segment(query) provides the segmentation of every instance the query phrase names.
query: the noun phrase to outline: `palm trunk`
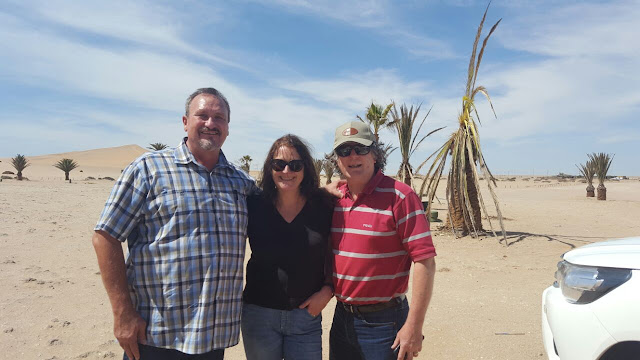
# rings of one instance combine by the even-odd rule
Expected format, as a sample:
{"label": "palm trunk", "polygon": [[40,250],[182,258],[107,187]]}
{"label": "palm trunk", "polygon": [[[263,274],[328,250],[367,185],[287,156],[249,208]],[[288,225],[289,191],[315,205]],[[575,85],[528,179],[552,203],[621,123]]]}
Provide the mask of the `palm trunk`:
{"label": "palm trunk", "polygon": [[473,170],[470,166],[475,166],[475,163],[469,163],[466,169],[465,169],[467,185],[467,189],[471,207],[473,219],[473,224],[469,224],[471,227],[475,225],[475,231],[480,232],[484,231],[482,224],[482,217],[480,205],[478,195],[478,190],[474,181],[473,174]]}
{"label": "palm trunk", "polygon": [[[482,219],[482,215],[476,185],[473,179],[473,169],[469,166],[476,166],[472,163],[468,163],[468,165],[465,169],[465,174],[467,185],[467,189],[472,213],[468,215],[465,214],[465,207],[460,184],[456,184],[452,190],[449,201],[449,214],[445,226],[452,226],[456,235],[465,236],[475,228],[475,232],[483,232]],[[473,224],[470,217],[467,216],[473,216]]]}
{"label": "palm trunk", "polygon": [[595,189],[593,185],[591,184],[587,186],[586,191],[587,192],[586,196],[589,197],[594,197],[595,195],[594,189],[595,191]]}
{"label": "palm trunk", "polygon": [[69,180],[69,172],[65,172],[65,180]]}
{"label": "palm trunk", "polygon": [[17,174],[17,180],[23,180],[22,176],[22,172],[20,171],[18,171]]}
{"label": "palm trunk", "polygon": [[[468,232],[468,230],[465,221],[464,210],[464,204],[461,192],[461,186],[456,180],[450,192],[449,205],[449,212],[445,223],[445,227],[452,228],[456,236],[465,236]],[[456,179],[458,177],[454,175]]]}
{"label": "palm trunk", "polygon": [[599,185],[597,188],[597,200],[606,200],[606,186],[605,188],[604,184],[599,184]]}
{"label": "palm trunk", "polygon": [[411,176],[408,165],[407,167],[404,168],[404,183],[411,187],[412,185],[412,181]]}

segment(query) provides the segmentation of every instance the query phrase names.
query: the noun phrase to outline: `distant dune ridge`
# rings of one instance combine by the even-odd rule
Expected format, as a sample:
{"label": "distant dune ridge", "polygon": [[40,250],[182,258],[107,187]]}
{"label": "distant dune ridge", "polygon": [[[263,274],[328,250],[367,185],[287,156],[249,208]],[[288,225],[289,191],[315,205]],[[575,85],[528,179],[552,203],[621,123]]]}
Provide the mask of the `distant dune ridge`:
{"label": "distant dune ridge", "polygon": [[[30,164],[23,172],[24,177],[35,180],[64,178],[64,172],[52,166],[59,160],[65,158],[69,158],[75,160],[79,166],[70,173],[71,180],[83,180],[90,176],[96,178],[110,176],[108,177],[117,178],[125,167],[138,157],[146,152],[150,151],[139,146],[139,145],[132,144],[122,146],[64,153],[33,156],[27,156]],[[11,158],[0,158],[0,172],[5,171],[16,171],[11,165]]]}

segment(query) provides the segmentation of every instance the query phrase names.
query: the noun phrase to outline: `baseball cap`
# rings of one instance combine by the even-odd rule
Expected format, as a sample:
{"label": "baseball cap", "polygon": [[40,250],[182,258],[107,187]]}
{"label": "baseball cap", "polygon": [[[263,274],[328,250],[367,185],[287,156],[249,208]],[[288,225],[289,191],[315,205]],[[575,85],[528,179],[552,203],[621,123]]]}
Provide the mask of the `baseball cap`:
{"label": "baseball cap", "polygon": [[344,143],[353,142],[366,146],[370,146],[375,141],[375,137],[372,133],[368,125],[360,121],[351,121],[339,126],[336,130],[333,148],[334,150]]}

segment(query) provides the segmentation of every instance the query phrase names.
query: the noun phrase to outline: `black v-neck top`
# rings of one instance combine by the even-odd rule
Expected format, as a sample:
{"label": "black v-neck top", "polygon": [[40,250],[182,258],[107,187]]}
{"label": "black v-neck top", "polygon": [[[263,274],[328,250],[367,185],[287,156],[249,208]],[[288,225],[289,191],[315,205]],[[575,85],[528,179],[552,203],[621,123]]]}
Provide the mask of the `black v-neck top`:
{"label": "black v-neck top", "polygon": [[246,284],[243,296],[246,303],[274,309],[289,310],[296,308],[325,284],[325,265],[333,208],[321,200],[309,199],[296,217],[289,224],[284,220],[272,202],[268,200],[262,195],[253,195],[248,197],[247,202],[249,215],[248,230],[249,241],[252,253],[246,269]]}

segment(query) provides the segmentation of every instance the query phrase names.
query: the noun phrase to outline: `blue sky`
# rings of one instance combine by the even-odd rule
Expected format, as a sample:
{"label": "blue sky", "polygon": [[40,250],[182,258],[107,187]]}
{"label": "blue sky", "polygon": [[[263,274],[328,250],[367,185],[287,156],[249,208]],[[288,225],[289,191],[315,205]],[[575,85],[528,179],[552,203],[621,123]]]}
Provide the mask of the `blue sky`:
{"label": "blue sky", "polygon": [[[460,0],[444,1],[400,1],[258,0],[194,2],[128,1],[8,1],[0,3],[0,158],[21,154],[35,155],[155,142],[176,145],[184,135],[181,122],[185,98],[198,87],[214,86],[224,93],[231,103],[230,135],[222,150],[234,161],[248,153],[254,160],[252,168],[258,169],[272,141],[288,132],[306,138],[318,156],[330,151],[335,127],[364,113],[370,103],[422,104],[422,115],[433,105],[424,132],[445,125],[445,129],[427,139],[411,161],[420,164],[456,127],[471,46],[487,1]],[[503,19],[488,45],[477,82],[491,93],[497,119],[482,98],[477,100],[482,123],[480,134],[487,164],[495,174],[536,174],[578,173],[574,165],[585,161],[587,152],[616,153],[609,173],[620,175],[640,175],[640,124],[636,118],[640,107],[640,41],[636,38],[640,1],[495,1],[491,4],[485,31],[499,19]],[[399,152],[391,155],[387,173],[397,171]],[[381,140],[398,144],[394,133],[383,132]]]}

